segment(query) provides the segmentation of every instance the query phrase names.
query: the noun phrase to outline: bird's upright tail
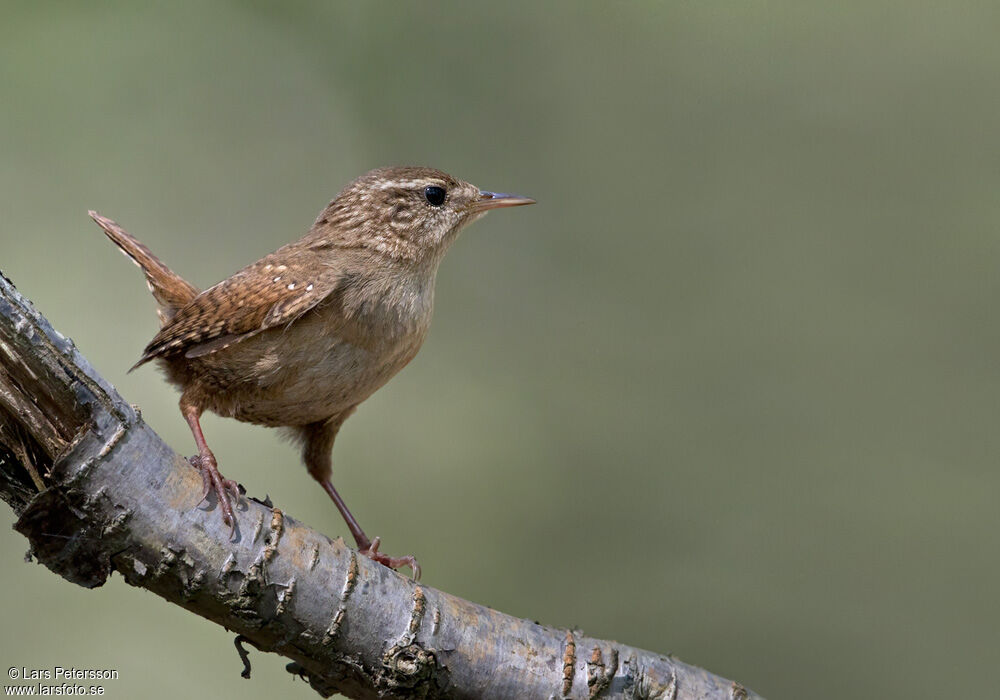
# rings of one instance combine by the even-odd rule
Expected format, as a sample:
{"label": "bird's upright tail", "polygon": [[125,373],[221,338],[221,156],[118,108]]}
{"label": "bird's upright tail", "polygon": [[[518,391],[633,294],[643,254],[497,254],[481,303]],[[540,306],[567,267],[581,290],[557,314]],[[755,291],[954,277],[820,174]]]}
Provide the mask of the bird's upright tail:
{"label": "bird's upright tail", "polygon": [[102,216],[93,210],[89,214],[105,233],[144,273],[150,290],[159,304],[158,313],[162,327],[170,320],[179,309],[185,306],[199,294],[199,290],[171,270],[154,255],[147,247],[124,230],[114,221]]}

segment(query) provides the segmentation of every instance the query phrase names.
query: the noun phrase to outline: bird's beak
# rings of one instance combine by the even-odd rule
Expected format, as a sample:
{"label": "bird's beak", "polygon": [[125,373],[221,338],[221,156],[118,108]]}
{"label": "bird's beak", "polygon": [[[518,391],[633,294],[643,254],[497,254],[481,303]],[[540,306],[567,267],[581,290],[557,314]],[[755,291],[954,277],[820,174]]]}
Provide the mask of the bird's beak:
{"label": "bird's beak", "polygon": [[470,205],[469,210],[473,212],[481,212],[492,209],[497,208],[519,206],[534,204],[536,200],[518,195],[481,191],[479,198]]}

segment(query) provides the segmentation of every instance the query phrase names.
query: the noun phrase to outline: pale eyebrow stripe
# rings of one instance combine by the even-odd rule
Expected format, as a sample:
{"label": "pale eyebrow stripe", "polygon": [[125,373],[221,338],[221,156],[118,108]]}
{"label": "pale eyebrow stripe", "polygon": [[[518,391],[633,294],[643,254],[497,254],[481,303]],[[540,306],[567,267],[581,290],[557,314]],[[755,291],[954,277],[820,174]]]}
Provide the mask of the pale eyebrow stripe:
{"label": "pale eyebrow stripe", "polygon": [[414,179],[403,180],[381,181],[369,186],[370,189],[384,190],[393,189],[406,189],[424,185],[432,184],[444,187],[444,183],[429,178],[425,179],[413,180]]}

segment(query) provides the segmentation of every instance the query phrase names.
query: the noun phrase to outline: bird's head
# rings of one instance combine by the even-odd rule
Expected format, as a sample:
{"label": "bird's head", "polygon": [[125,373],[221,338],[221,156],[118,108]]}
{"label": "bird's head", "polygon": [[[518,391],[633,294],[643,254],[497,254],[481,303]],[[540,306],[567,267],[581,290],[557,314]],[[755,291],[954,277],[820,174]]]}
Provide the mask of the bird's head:
{"label": "bird's head", "polygon": [[328,236],[340,247],[363,247],[378,251],[393,258],[415,261],[439,257],[456,237],[461,228],[479,218],[490,209],[531,204],[535,201],[526,197],[485,191],[436,169],[406,166],[382,168],[370,171],[350,183],[324,210],[314,225],[313,233]]}

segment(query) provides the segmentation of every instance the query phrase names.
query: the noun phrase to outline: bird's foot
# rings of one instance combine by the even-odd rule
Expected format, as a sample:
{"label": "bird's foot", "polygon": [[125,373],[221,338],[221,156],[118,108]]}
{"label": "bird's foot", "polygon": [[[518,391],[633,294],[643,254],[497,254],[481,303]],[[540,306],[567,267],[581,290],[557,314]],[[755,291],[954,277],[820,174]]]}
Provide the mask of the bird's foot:
{"label": "bird's foot", "polygon": [[405,566],[410,568],[413,575],[413,580],[418,581],[421,575],[421,569],[415,557],[411,555],[400,557],[391,557],[378,551],[380,546],[380,537],[375,537],[371,542],[368,547],[360,550],[361,554],[379,563],[392,569],[397,569]]}
{"label": "bird's foot", "polygon": [[230,526],[230,539],[235,535],[236,521],[233,510],[233,502],[238,503],[240,498],[239,484],[233,480],[224,478],[219,471],[214,457],[206,455],[198,455],[189,458],[189,462],[201,473],[204,489],[200,503],[207,499],[210,492],[214,491],[218,499],[224,523]]}

